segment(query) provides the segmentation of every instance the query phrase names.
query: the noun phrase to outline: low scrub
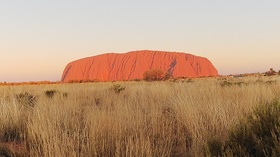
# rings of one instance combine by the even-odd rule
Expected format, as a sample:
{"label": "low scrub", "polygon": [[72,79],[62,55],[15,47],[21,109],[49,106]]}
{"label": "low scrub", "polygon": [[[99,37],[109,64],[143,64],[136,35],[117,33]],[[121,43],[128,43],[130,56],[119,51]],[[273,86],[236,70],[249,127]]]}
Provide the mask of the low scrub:
{"label": "low scrub", "polygon": [[23,93],[21,93],[16,95],[16,99],[18,102],[19,103],[23,105],[27,105],[33,107],[34,107],[35,104],[37,100],[37,97],[27,92]]}
{"label": "low scrub", "polygon": [[119,94],[121,91],[125,90],[125,87],[119,84],[114,84],[116,85],[113,85],[112,89],[115,93]]}
{"label": "low scrub", "polygon": [[46,92],[45,90],[45,94],[48,98],[52,98],[58,91],[54,90],[47,90]]}
{"label": "low scrub", "polygon": [[228,86],[234,86],[239,85],[237,86],[246,85],[246,83],[241,81],[237,82],[224,81],[219,84],[223,87]]}
{"label": "low scrub", "polygon": [[213,138],[208,140],[207,144],[208,152],[211,156],[253,156],[258,157],[275,156],[280,156],[280,102],[276,100],[268,103],[265,103],[257,108],[251,115],[247,117],[243,120],[235,127],[230,131],[229,135],[229,139],[222,144],[223,142],[217,138]]}
{"label": "low scrub", "polygon": [[[153,69],[146,71],[143,75],[143,79],[147,81],[154,81],[163,80],[165,76],[164,77],[164,72],[162,70],[158,69]],[[168,79],[167,77],[169,76],[166,76],[166,79]]]}
{"label": "low scrub", "polygon": [[[0,88],[0,156],[25,156],[40,157],[51,156],[173,156],[279,156],[279,119],[279,101],[270,101],[280,95],[280,77],[272,77],[246,78],[210,79],[191,79],[187,80],[177,79],[171,79],[163,81],[148,82],[144,81],[136,82],[110,82],[71,84],[19,86],[4,86]],[[232,85],[224,87],[220,85],[223,81],[234,82],[244,81],[246,85]],[[29,102],[36,102],[35,106],[30,107]],[[265,83],[270,80],[278,80],[274,83]],[[263,83],[255,83],[260,79]],[[258,102],[270,102],[261,104]]]}

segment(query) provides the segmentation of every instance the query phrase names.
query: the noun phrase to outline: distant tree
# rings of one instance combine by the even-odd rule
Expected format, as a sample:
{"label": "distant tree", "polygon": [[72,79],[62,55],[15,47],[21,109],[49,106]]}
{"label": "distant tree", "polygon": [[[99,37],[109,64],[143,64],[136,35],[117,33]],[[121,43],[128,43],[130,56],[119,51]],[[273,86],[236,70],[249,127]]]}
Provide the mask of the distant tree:
{"label": "distant tree", "polygon": [[270,72],[272,73],[276,73],[274,69],[272,68],[270,68]]}
{"label": "distant tree", "polygon": [[266,75],[271,76],[276,74],[276,72],[273,68],[269,68],[271,69],[265,73]]}
{"label": "distant tree", "polygon": [[280,75],[280,69],[278,72],[278,75]]}
{"label": "distant tree", "polygon": [[151,81],[162,80],[164,77],[164,72],[162,70],[158,69],[153,69],[146,71],[143,75],[143,79],[147,81]]}

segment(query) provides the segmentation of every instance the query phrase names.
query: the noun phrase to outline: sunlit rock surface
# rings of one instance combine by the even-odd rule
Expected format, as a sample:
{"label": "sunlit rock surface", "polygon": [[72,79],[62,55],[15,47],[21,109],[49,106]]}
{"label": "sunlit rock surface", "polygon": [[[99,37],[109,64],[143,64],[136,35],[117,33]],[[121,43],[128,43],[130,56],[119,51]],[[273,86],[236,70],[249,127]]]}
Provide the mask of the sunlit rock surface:
{"label": "sunlit rock surface", "polygon": [[145,71],[152,69],[161,69],[164,73],[168,72],[175,78],[182,77],[186,77],[190,78],[208,76],[217,76],[218,74],[217,70],[207,58],[196,56],[191,54],[175,52],[155,51],[144,50],[142,51],[134,51],[120,54],[116,53],[111,53],[99,55],[81,59],[71,62],[66,66],[62,75],[61,82],[67,82],[77,80],[87,80],[110,81],[116,81],[127,80],[142,79]]}

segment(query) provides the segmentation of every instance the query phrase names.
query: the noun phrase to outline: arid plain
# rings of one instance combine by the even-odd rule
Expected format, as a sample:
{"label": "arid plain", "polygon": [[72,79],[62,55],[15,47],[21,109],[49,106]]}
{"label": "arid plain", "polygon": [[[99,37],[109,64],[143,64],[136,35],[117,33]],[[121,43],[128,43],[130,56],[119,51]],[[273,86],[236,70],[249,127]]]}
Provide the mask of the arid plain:
{"label": "arid plain", "polygon": [[[279,153],[279,131],[280,104],[278,100],[280,95],[280,75],[268,76],[226,77],[188,79],[171,79],[164,81],[139,81],[76,83],[8,86],[0,86],[0,155],[5,156],[224,156],[247,155],[255,153],[260,156],[271,155]],[[258,127],[256,132],[244,127],[244,125]],[[271,124],[271,127],[258,124]],[[264,139],[271,140],[267,143]],[[236,141],[236,137],[241,138]],[[250,146],[246,147],[247,142]]]}

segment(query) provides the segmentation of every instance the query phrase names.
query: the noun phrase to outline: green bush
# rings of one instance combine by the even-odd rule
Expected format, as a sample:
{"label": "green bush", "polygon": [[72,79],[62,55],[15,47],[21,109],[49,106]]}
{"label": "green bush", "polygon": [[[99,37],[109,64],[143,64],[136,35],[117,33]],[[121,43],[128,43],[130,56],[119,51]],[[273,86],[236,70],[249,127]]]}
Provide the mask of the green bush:
{"label": "green bush", "polygon": [[231,131],[230,129],[229,138],[221,147],[220,142],[222,141],[209,139],[207,144],[208,152],[212,156],[228,156],[224,154],[230,153],[234,156],[251,156],[255,157],[276,156],[280,156],[280,102],[276,100],[268,103],[265,103],[257,108],[252,114],[244,119],[235,127]]}

